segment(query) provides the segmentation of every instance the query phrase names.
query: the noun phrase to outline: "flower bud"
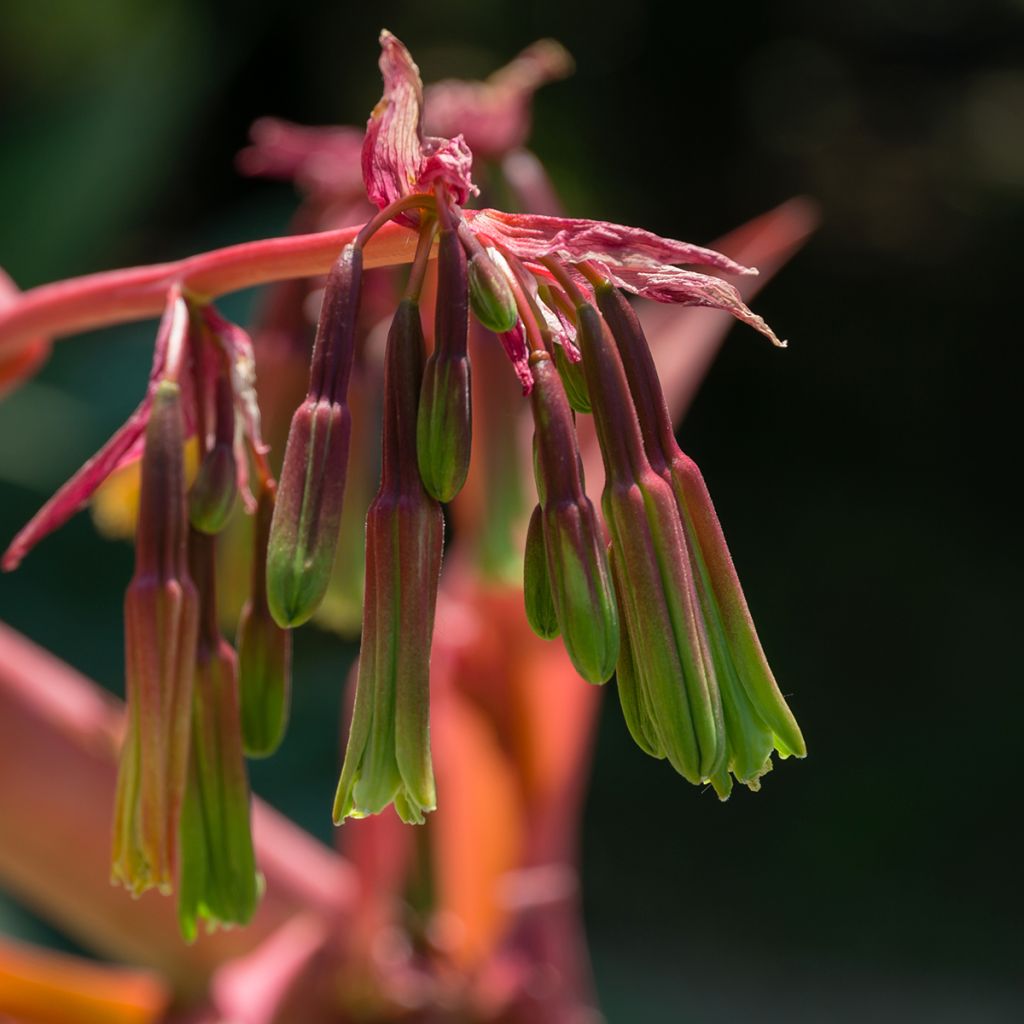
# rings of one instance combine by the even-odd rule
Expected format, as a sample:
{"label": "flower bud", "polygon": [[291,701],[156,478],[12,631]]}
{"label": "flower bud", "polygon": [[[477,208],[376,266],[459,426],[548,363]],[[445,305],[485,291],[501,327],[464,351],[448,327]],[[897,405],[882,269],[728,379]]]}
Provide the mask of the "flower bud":
{"label": "flower bud", "polygon": [[195,665],[192,725],[192,742],[187,789],[181,822],[181,866],[178,900],[179,925],[186,942],[195,940],[199,918],[205,920],[209,930],[219,925],[244,925],[250,920],[259,901],[261,882],[256,870],[250,825],[250,797],[240,729],[236,657],[229,644],[219,639],[213,647],[201,643]]}
{"label": "flower bud", "polygon": [[518,321],[518,312],[513,294],[503,274],[485,252],[478,252],[469,260],[468,271],[469,299],[475,316],[485,328],[499,334],[511,331]]}
{"label": "flower bud", "polygon": [[299,625],[311,617],[322,600],[330,579],[338,537],[344,492],[351,419],[345,400],[351,369],[362,265],[361,250],[348,245],[331,271],[325,291],[311,365],[309,393],[292,418],[268,544],[267,575],[268,606],[276,622],[283,627]]}
{"label": "flower bud", "polygon": [[[782,756],[806,756],[806,747],[800,730],[776,683],[762,649],[713,504],[697,465],[679,449],[652,355],[635,312],[618,290],[606,283],[595,288],[598,303],[618,346],[636,408],[645,450],[655,471],[672,487],[686,539],[713,670],[721,693],[728,748],[726,771],[753,790],[759,788],[758,778],[771,768],[770,755],[773,748]],[[727,776],[712,780],[721,798],[725,799],[732,785]]]}
{"label": "flower bud", "polygon": [[196,651],[199,607],[196,589],[188,572],[186,548],[187,526],[183,458],[183,422],[178,385],[164,380],[155,390],[146,433],[142,460],[139,519],[136,531],[136,569],[125,599],[127,730],[119,764],[115,808],[112,878],[137,894],[154,885],[169,892],[177,863],[178,824],[185,786],[191,708],[192,666]]}
{"label": "flower bud", "polygon": [[602,683],[612,676],[618,656],[619,642],[618,614],[604,547],[594,508],[585,492],[572,413],[554,365],[546,353],[535,353],[531,359],[533,386],[531,397],[535,428],[539,492],[542,496],[542,520],[549,581],[553,604],[566,649],[579,673],[589,682]]}
{"label": "flower bud", "polygon": [[621,361],[606,325],[593,307],[583,302],[577,309],[580,342],[607,479],[602,500],[605,521],[611,534],[613,557],[622,587],[622,612],[629,633],[633,665],[657,735],[657,749],[662,750],[675,769],[694,784],[711,779],[726,756],[721,703],[700,615],[685,537],[672,491],[651,467],[644,452],[636,414]]}
{"label": "flower bud", "polygon": [[339,532],[350,431],[350,418],[348,408],[324,399],[308,400],[295,411],[291,424],[269,538],[267,558],[267,595],[269,608],[274,619],[281,627],[300,625],[311,617],[322,599],[330,578]]}
{"label": "flower bud", "polygon": [[205,453],[189,494],[189,514],[192,527],[205,533],[214,534],[223,530],[232,511],[237,493],[237,469],[234,451],[234,411],[230,381],[222,374],[216,381],[216,435],[214,445]]}
{"label": "flower bud", "polygon": [[232,446],[217,442],[203,459],[189,496],[189,512],[191,524],[198,530],[212,534],[220,532],[226,524],[232,510],[237,492],[236,465]]}
{"label": "flower bud", "polygon": [[380,428],[383,386],[383,350],[377,357],[375,344],[364,349],[364,357],[354,368],[348,403],[351,416],[349,456],[337,547],[327,591],[312,620],[320,627],[334,631],[346,639],[358,638],[361,626],[365,579],[365,539],[367,510],[377,490],[380,474]]}
{"label": "flower bud", "polygon": [[549,640],[559,635],[560,631],[555,611],[548,574],[541,505],[536,505],[530,519],[525,542],[523,583],[525,607],[528,623],[535,633],[543,639]]}
{"label": "flower bud", "polygon": [[574,362],[570,360],[562,345],[556,343],[553,347],[553,359],[564,387],[571,408],[576,412],[588,414],[592,411],[584,370],[581,362]]}
{"label": "flower bud", "polygon": [[468,323],[468,303],[466,255],[454,229],[443,229],[440,234],[434,348],[426,363],[417,418],[417,450],[420,473],[428,493],[439,501],[450,502],[463,487],[469,468],[472,433],[470,367],[467,351]]}
{"label": "flower bud", "polygon": [[421,481],[415,455],[416,413],[422,379],[423,341],[417,304],[404,299],[396,312],[389,335],[386,359],[382,482],[367,517],[367,568],[362,641],[353,716],[334,808],[334,821],[378,813],[392,802],[403,821],[419,823],[437,805],[429,745],[429,658],[443,542],[443,515],[439,503],[428,495]]}
{"label": "flower bud", "polygon": [[266,550],[274,501],[273,492],[265,487],[260,495],[255,518],[251,594],[242,611],[238,625],[237,640],[242,733],[245,752],[249,757],[264,757],[274,753],[283,738],[289,715],[291,680],[291,631],[278,626],[271,615],[267,603],[266,580]]}

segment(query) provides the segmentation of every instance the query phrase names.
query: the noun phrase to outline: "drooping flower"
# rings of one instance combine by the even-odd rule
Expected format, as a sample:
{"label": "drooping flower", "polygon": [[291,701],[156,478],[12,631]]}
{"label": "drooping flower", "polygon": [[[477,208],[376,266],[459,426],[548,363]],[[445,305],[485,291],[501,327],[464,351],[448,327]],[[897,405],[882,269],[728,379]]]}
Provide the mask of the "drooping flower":
{"label": "drooping flower", "polygon": [[271,524],[267,563],[268,604],[276,622],[284,628],[308,621],[324,597],[333,566],[343,502],[351,422],[346,399],[354,352],[354,336],[362,273],[362,250],[355,246],[347,246],[330,273],[315,341],[306,398],[295,412],[289,432],[279,490]]}
{"label": "drooping flower", "polygon": [[[265,460],[255,388],[252,348],[246,333],[220,316],[212,306],[188,302],[174,284],[158,331],[148,387],[142,403],[110,440],[45,505],[13,541],[4,557],[4,568],[13,568],[31,547],[81,507],[110,474],[142,460],[135,525],[136,565],[125,601],[127,728],[122,748],[115,801],[112,877],[137,894],[154,886],[167,893],[178,883],[184,933],[193,935],[196,915],[231,921],[247,920],[256,902],[247,898],[227,902],[204,894],[213,883],[206,867],[197,875],[196,816],[213,812],[217,828],[205,827],[200,846],[219,842],[220,827],[232,833],[219,868],[223,892],[239,892],[246,874],[236,875],[248,837],[248,791],[244,784],[235,654],[223,640],[210,641],[210,622],[215,622],[212,546],[239,494],[248,512],[256,511],[249,470],[256,469],[261,491],[274,485]],[[198,593],[189,559],[190,516],[192,545],[206,544],[204,594]],[[186,490],[186,440],[198,451],[199,470],[189,495]]]}
{"label": "drooping flower", "polygon": [[548,352],[535,352],[530,361],[533,378],[532,402],[535,431],[535,461],[548,582],[556,620],[568,653],[581,676],[591,683],[604,683],[613,674],[619,651],[619,620],[603,539],[594,507],[585,493],[572,414],[556,370]]}
{"label": "drooping flower", "polygon": [[418,823],[437,805],[429,744],[429,658],[443,538],[443,517],[439,503],[426,492],[419,474],[415,452],[417,409],[422,381],[423,344],[418,303],[406,297],[398,306],[389,336],[386,363],[382,483],[367,516],[367,565],[362,642],[351,726],[334,807],[334,822],[378,813],[391,803],[405,822]]}
{"label": "drooping flower", "polygon": [[183,299],[176,293],[169,304],[159,331],[158,349],[171,353],[172,370],[155,384],[145,434],[135,572],[125,598],[127,730],[121,754],[116,793],[112,876],[136,895],[154,885],[167,892],[173,884],[178,861],[178,829],[186,779],[192,686],[192,664],[197,642],[199,600],[187,564],[188,523],[185,502],[181,390],[173,375],[188,333],[188,313]]}
{"label": "drooping flower", "polygon": [[199,919],[205,921],[209,930],[219,926],[247,924],[256,910],[261,884],[256,870],[250,822],[250,795],[244,757],[239,701],[237,656],[221,635],[217,621],[213,537],[193,530],[189,538],[189,560],[199,596],[200,618],[198,637],[191,669],[194,674],[190,720],[191,729],[187,781],[181,814],[180,833],[181,860],[178,893],[178,914],[181,931],[187,942],[196,938]]}
{"label": "drooping flower", "polygon": [[602,507],[612,542],[612,564],[621,598],[624,629],[629,635],[628,651],[642,697],[631,702],[646,712],[637,744],[667,758],[676,770],[694,784],[711,780],[726,754],[720,697],[709,667],[706,643],[696,606],[696,595],[683,532],[672,491],[651,466],[645,454],[622,364],[609,331],[594,307],[578,299],[579,337],[606,473]]}
{"label": "drooping flower", "polygon": [[618,290],[595,275],[595,293],[598,305],[615,338],[635,405],[646,454],[654,468],[674,490],[683,527],[714,675],[721,693],[728,745],[728,760],[713,782],[720,796],[727,797],[732,785],[728,772],[753,789],[759,788],[759,778],[771,768],[770,755],[774,748],[783,756],[806,756],[803,736],[777,685],[764,654],[708,490],[698,467],[678,446],[655,366],[637,316]]}

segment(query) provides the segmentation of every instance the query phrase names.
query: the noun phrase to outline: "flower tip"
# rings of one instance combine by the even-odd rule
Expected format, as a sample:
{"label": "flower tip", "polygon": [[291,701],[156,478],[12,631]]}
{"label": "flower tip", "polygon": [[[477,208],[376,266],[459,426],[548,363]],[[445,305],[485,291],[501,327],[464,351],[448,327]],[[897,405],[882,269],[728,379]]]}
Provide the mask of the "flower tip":
{"label": "flower tip", "polygon": [[233,509],[238,491],[236,464],[231,444],[218,443],[207,453],[200,466],[197,476],[189,493],[189,515],[192,526],[201,532],[209,534],[219,533],[225,527]]}
{"label": "flower tip", "polygon": [[513,330],[518,322],[518,309],[506,279],[488,254],[481,252],[473,255],[468,264],[468,281],[470,302],[474,315],[485,328],[497,334],[507,333]]}

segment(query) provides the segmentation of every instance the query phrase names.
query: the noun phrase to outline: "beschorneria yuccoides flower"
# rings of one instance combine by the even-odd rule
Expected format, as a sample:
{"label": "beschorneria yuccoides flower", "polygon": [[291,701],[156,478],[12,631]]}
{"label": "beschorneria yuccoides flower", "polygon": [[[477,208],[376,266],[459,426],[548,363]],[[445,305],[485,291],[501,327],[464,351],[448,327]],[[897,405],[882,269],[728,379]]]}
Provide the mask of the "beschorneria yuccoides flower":
{"label": "beschorneria yuccoides flower", "polygon": [[[710,783],[724,800],[735,779],[756,790],[772,755],[804,757],[805,741],[768,667],[701,472],[679,449],[646,340],[623,290],[656,301],[721,309],[783,345],[721,275],[756,273],[713,250],[610,222],[473,208],[472,155],[463,136],[433,137],[423,131],[424,93],[418,69],[403,44],[386,30],[380,37],[384,94],[370,116],[360,153],[365,193],[377,211],[340,252],[326,282],[305,397],[293,414],[279,485],[271,474],[262,438],[249,338],[208,303],[171,286],[146,398],[121,430],[50,500],[12,542],[2,564],[11,569],[39,539],[66,520],[116,467],[143,458],[136,575],[127,599],[129,729],[118,788],[115,876],[134,890],[180,882],[182,928],[194,935],[197,919],[243,921],[253,912],[258,891],[249,835],[244,755],[265,756],[279,743],[287,718],[291,628],[313,616],[328,586],[339,534],[350,434],[348,397],[363,289],[363,250],[379,228],[393,220],[418,234],[417,255],[388,339],[384,385],[384,475],[368,515],[362,649],[352,723],[335,806],[335,820],[379,812],[392,803],[404,820],[418,822],[436,803],[429,742],[429,652],[442,553],[443,503],[456,499],[468,472],[473,423],[467,331],[471,314],[505,351],[532,409],[538,505],[528,531],[526,592],[529,621],[545,638],[560,635],[581,676],[599,685],[616,673],[624,717],[637,744],[694,783]],[[213,546],[239,495],[256,520],[253,586],[238,633],[238,660],[216,626]],[[564,50],[525,53],[516,75],[490,87],[520,105],[538,83],[566,71]],[[603,524],[586,491],[573,414],[592,413],[604,463]],[[433,346],[428,353],[419,310],[427,263],[437,259]],[[199,468],[187,494],[181,445],[195,437]],[[454,92],[434,119],[447,125],[471,102]],[[205,789],[226,793],[223,815],[203,816]],[[521,141],[527,119],[518,106],[505,134]],[[243,864],[241,881],[232,878],[228,863]]]}

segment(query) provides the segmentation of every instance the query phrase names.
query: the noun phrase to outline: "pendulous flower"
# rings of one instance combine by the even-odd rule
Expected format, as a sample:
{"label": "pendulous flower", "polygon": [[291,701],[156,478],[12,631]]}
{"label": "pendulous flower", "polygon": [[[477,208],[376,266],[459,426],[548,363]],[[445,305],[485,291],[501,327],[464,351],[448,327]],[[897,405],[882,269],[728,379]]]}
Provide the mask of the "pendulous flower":
{"label": "pendulous flower", "polygon": [[596,511],[585,492],[573,418],[560,378],[548,353],[537,351],[529,358],[533,379],[531,398],[535,428],[535,463],[549,586],[556,618],[567,652],[580,675],[590,683],[604,683],[614,671],[619,651],[619,624],[616,603]]}
{"label": "pendulous flower", "polygon": [[[706,266],[719,273],[743,274],[755,272],[712,250],[607,222],[460,208],[473,189],[464,139],[427,138],[422,131],[422,91],[416,66],[394,35],[381,35],[384,96],[370,120],[362,157],[368,195],[382,211],[415,223],[410,205],[426,210],[445,207],[467,252],[470,303],[477,320],[497,334],[527,394],[536,387],[532,366],[549,366],[554,357],[579,409],[592,406],[607,476],[603,506],[628,642],[625,646],[628,719],[641,747],[665,755],[679,772],[694,782],[713,781],[724,797],[730,766],[748,783],[756,780],[752,762],[762,766],[763,735],[739,755],[747,690],[725,672],[724,647],[711,609],[712,589],[703,571],[695,523],[709,521],[680,503],[676,486],[642,431],[635,403],[646,401],[627,375],[611,332],[590,298],[593,281],[660,301],[723,309],[783,345],[762,319],[750,311],[729,282],[685,267]],[[773,719],[781,730],[780,751],[802,747],[781,711]],[[561,583],[548,557],[549,583],[557,611]],[[600,657],[583,673],[595,678],[605,670]],[[603,607],[615,607],[606,574]],[[583,386],[572,380],[575,366],[582,367]],[[761,672],[761,699],[772,691]],[[545,516],[545,547],[551,553]]]}
{"label": "pendulous flower", "polygon": [[599,307],[615,339],[634,401],[645,451],[653,467],[673,489],[686,542],[714,672],[721,694],[728,745],[727,769],[711,780],[724,799],[733,785],[727,774],[756,790],[761,776],[771,768],[770,755],[774,748],[782,757],[806,755],[803,736],[775,681],[764,654],[707,487],[696,464],[680,450],[647,341],[633,309],[617,289],[595,276],[595,294]]}
{"label": "pendulous flower", "polygon": [[267,561],[267,591],[269,608],[276,622],[283,627],[299,625],[313,616],[328,587],[337,544],[344,492],[350,432],[350,416],[346,398],[354,351],[354,336],[362,273],[362,249],[350,244],[343,251],[328,277],[313,353],[307,399],[296,409],[290,428],[270,532]]}
{"label": "pendulous flower", "polygon": [[420,477],[415,453],[417,410],[422,381],[423,341],[418,303],[406,297],[398,306],[389,334],[386,358],[382,480],[367,517],[366,587],[361,648],[352,720],[334,807],[334,822],[379,813],[391,803],[405,822],[418,823],[437,806],[429,743],[429,657],[443,541],[443,517],[439,503],[427,493]]}
{"label": "pendulous flower", "polygon": [[221,637],[217,620],[214,574],[214,538],[193,530],[189,538],[189,558],[199,595],[201,609],[199,635],[193,663],[194,680],[191,711],[191,732],[187,784],[181,815],[180,836],[181,859],[178,892],[178,920],[184,938],[190,942],[196,938],[199,919],[204,920],[210,930],[220,925],[243,925],[251,919],[259,899],[261,882],[256,870],[250,824],[250,795],[243,752],[238,689],[238,664],[234,649]]}
{"label": "pendulous flower", "polygon": [[597,310],[581,297],[576,301],[580,343],[607,478],[601,504],[611,538],[613,567],[620,590],[624,628],[628,632],[631,663],[643,698],[633,703],[642,715],[637,743],[644,749],[654,745],[680,774],[695,784],[711,780],[725,758],[724,726],[718,689],[710,672],[706,640],[701,627],[694,582],[687,556],[686,542],[671,489],[652,468],[644,452],[635,411],[620,358],[608,329]]}
{"label": "pendulous flower", "polygon": [[158,382],[151,396],[142,460],[140,513],[136,539],[136,566],[125,599],[127,728],[120,761],[115,802],[112,877],[137,895],[153,885],[170,892],[178,860],[178,829],[186,779],[192,687],[192,664],[197,642],[199,600],[187,565],[187,521],[183,458],[184,432],[180,387],[172,378],[188,333],[188,311],[180,294],[172,296],[158,335],[158,350],[171,353],[169,375]]}

